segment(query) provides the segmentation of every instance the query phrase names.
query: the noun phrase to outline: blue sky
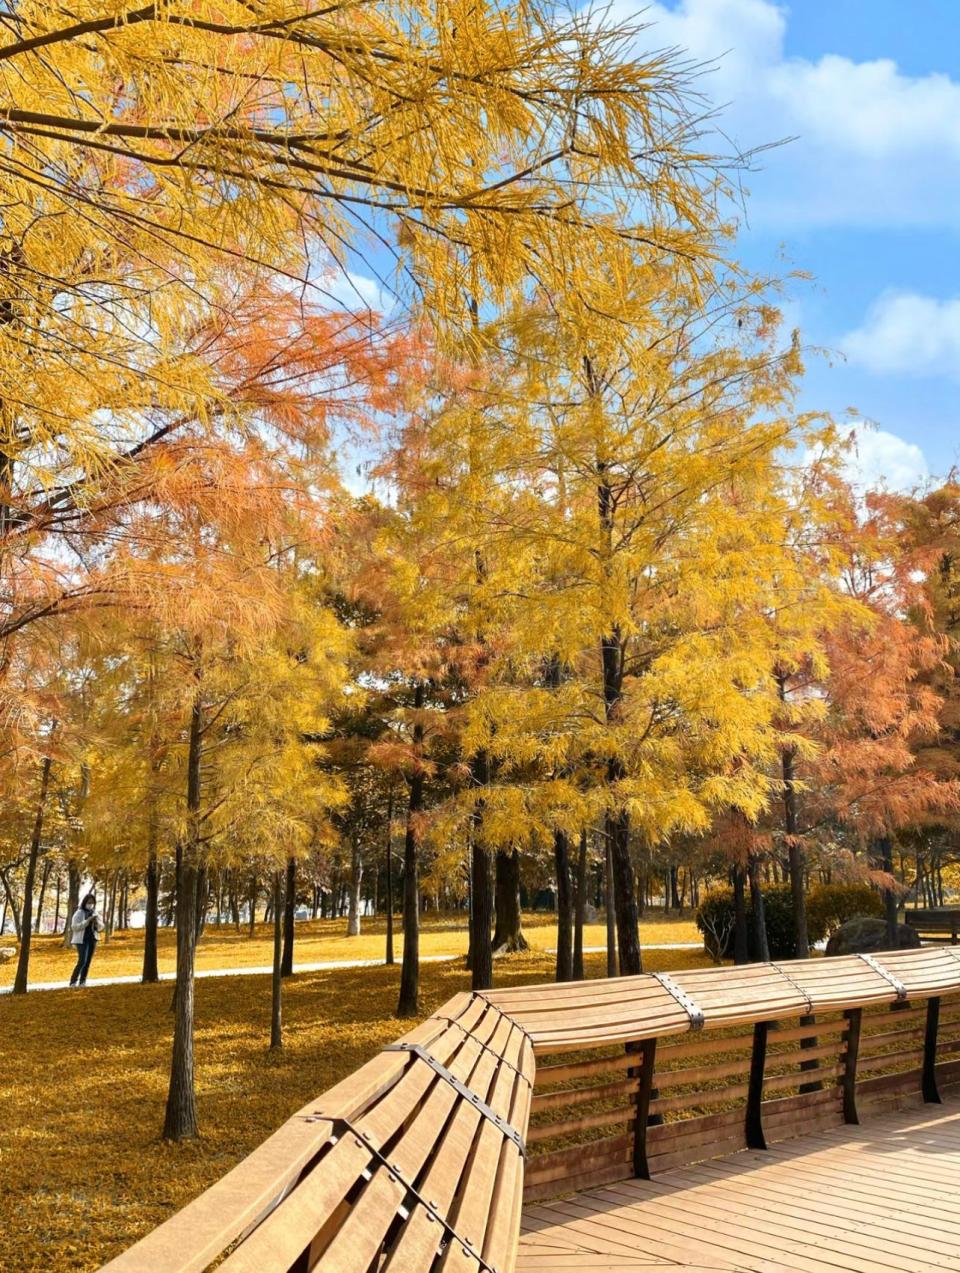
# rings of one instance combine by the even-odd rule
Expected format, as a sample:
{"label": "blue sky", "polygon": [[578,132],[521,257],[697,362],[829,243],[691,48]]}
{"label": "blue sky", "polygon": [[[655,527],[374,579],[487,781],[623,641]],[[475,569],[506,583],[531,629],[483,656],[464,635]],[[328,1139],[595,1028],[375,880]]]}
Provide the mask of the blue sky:
{"label": "blue sky", "polygon": [[[960,463],[960,270],[956,253],[960,228],[960,0],[792,0],[662,0],[644,9],[649,47],[684,46],[699,61],[714,60],[699,85],[723,111],[722,127],[744,149],[790,137],[797,139],[764,155],[746,180],[751,192],[739,245],[742,258],[757,270],[801,269],[814,274],[814,282],[791,284],[788,320],[801,328],[805,342],[836,351],[830,361],[811,359],[801,404],[846,418],[849,407],[878,428],[859,432],[859,474],[869,482],[884,474],[891,485],[902,486]],[[641,5],[614,0],[615,15],[640,17]]]}
{"label": "blue sky", "polygon": [[[723,132],[743,150],[794,139],[761,155],[744,181],[750,191],[739,239],[739,256],[758,273],[808,272],[813,281],[791,281],[784,313],[788,323],[800,328],[805,344],[830,351],[826,357],[810,357],[799,407],[830,412],[840,422],[859,422],[852,476],[864,484],[906,488],[943,475],[960,462],[960,123],[960,0],[723,0],[591,0],[617,20],[649,23],[639,42],[650,49],[683,48],[703,68],[696,85],[719,110]],[[355,306],[359,297],[375,308],[391,303],[368,273],[379,265],[371,258],[350,273],[355,291],[336,281],[330,287],[341,303]]]}

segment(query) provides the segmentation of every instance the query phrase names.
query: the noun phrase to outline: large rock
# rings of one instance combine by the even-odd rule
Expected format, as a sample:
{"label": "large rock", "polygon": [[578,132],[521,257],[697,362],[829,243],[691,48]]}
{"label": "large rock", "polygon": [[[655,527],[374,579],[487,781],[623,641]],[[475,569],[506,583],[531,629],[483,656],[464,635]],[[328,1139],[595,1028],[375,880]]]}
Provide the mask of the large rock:
{"label": "large rock", "polygon": [[[832,934],[827,943],[825,955],[833,956],[884,951],[891,948],[887,935],[886,920],[874,917],[858,916],[845,922]],[[917,948],[921,945],[920,937],[913,927],[903,924],[898,924],[897,949]]]}
{"label": "large rock", "polygon": [[16,958],[17,954],[17,947],[0,947],[0,964],[4,964],[9,962]]}

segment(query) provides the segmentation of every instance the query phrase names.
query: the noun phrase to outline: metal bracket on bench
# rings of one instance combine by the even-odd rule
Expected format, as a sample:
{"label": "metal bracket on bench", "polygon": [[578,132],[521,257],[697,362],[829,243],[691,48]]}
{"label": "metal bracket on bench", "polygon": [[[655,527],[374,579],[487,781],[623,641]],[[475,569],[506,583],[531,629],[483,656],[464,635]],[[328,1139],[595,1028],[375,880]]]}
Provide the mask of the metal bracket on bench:
{"label": "metal bracket on bench", "polygon": [[688,1016],[691,1031],[697,1031],[702,1029],[704,1025],[704,1012],[667,973],[655,972],[651,976],[673,997]]}
{"label": "metal bracket on bench", "polygon": [[771,961],[770,966],[778,972],[797,992],[806,1002],[806,1010],[807,1014],[812,1014],[814,1005],[813,999],[789,973],[775,962]]}
{"label": "metal bracket on bench", "polygon": [[907,1001],[908,993],[902,982],[880,964],[872,955],[860,952],[858,957],[862,960],[873,970],[883,977],[896,991],[898,1001]]}
{"label": "metal bracket on bench", "polygon": [[[373,1143],[369,1133],[354,1126],[348,1118],[338,1117],[331,1120],[334,1127],[333,1142],[337,1142],[345,1133],[354,1137],[359,1147],[370,1153],[373,1158],[385,1168],[391,1181],[399,1183],[405,1189],[404,1204],[409,1196],[427,1212],[429,1220],[437,1222],[444,1231],[448,1242],[456,1242],[468,1257],[475,1260],[482,1273],[500,1273],[499,1269],[485,1260],[470,1238],[461,1236],[440,1211],[436,1202],[427,1199],[411,1182],[406,1179],[396,1163],[392,1163],[382,1150]],[[402,1202],[399,1211],[406,1211],[405,1220],[409,1215],[409,1211]],[[373,1176],[368,1169],[363,1173],[368,1180]]]}
{"label": "metal bracket on bench", "polygon": [[499,1115],[474,1092],[457,1078],[422,1045],[413,1043],[396,1043],[385,1047],[383,1051],[396,1051],[408,1053],[424,1062],[442,1079],[451,1085],[458,1094],[476,1108],[479,1113],[495,1125],[501,1133],[515,1145],[523,1158],[526,1154],[524,1138],[512,1125]]}
{"label": "metal bracket on bench", "polygon": [[495,1057],[499,1062],[510,1070],[529,1087],[533,1087],[532,1081],[514,1065],[487,1044],[483,1042],[471,1031],[464,1026],[457,1020],[449,1017],[439,1016],[435,1014],[432,1019],[441,1021],[461,1031],[464,1036]]}
{"label": "metal bracket on bench", "polygon": [[514,1028],[520,1031],[532,1048],[534,1047],[534,1042],[533,1037],[529,1030],[515,1017],[506,1012],[490,999],[484,992],[478,991],[472,993],[472,1000],[478,999],[487,1004],[487,1006],[495,1009],[501,1017],[509,1021]]}

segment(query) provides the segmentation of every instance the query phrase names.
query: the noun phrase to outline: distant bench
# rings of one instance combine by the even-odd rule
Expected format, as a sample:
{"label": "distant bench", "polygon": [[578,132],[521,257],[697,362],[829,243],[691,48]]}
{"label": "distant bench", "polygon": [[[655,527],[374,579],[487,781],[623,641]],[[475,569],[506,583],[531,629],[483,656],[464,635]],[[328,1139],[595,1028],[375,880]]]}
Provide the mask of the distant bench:
{"label": "distant bench", "polygon": [[916,930],[919,936],[927,941],[957,944],[960,931],[960,907],[956,908],[938,908],[906,910],[904,915],[905,923]]}

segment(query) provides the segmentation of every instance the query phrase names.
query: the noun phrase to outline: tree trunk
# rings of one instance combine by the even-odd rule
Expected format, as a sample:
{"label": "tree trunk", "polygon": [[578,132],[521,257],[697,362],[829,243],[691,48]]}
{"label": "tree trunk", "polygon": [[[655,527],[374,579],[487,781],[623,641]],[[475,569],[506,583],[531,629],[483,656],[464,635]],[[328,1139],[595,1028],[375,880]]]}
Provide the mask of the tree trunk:
{"label": "tree trunk", "polygon": [[756,856],[751,855],[748,866],[754,938],[759,960],[763,962],[770,962],[770,957],[766,924],[764,899],[759,874],[759,864]]}
{"label": "tree trunk", "polygon": [[[494,905],[490,854],[483,840],[483,816],[482,801],[478,801],[473,817],[471,837],[471,869],[472,925],[470,945],[471,951],[471,987],[474,992],[492,987],[492,946],[490,936],[493,920]],[[475,786],[482,789],[489,784],[489,758],[482,751],[474,759],[471,767]]]}
{"label": "tree trunk", "polygon": [[348,889],[348,915],[347,936],[359,936],[361,931],[360,912],[360,901],[361,885],[363,874],[363,866],[358,837],[354,835],[351,840],[351,852],[350,877]]}
{"label": "tree trunk", "polygon": [[256,911],[258,895],[258,883],[256,870],[251,872],[249,888],[249,915],[248,920],[249,924],[248,933],[249,937],[253,938],[255,934],[256,916]]}
{"label": "tree trunk", "polygon": [[51,868],[51,864],[49,859],[45,859],[41,876],[37,906],[37,910],[34,922],[34,934],[38,935],[40,932],[45,894]]}
{"label": "tree trunk", "polygon": [[115,926],[115,913],[119,875],[119,871],[115,871],[109,878],[109,884],[105,884],[105,926],[103,940],[106,944],[110,942]]}
{"label": "tree trunk", "polygon": [[734,913],[735,918],[734,937],[734,964],[746,964],[750,962],[747,923],[745,892],[745,880],[746,872],[744,866],[736,865],[733,869]]}
{"label": "tree trunk", "polygon": [[283,920],[283,946],[281,962],[281,976],[286,977],[293,975],[294,965],[295,917],[297,878],[297,860],[292,854],[287,860]]}
{"label": "tree trunk", "polygon": [[64,945],[68,950],[72,945],[71,939],[72,935],[70,924],[73,915],[79,907],[79,898],[81,882],[81,873],[75,861],[71,859],[68,863],[68,885],[66,914],[64,932]]}
{"label": "tree trunk", "polygon": [[[796,945],[798,958],[807,958],[809,954],[809,943],[805,891],[805,852],[799,831],[795,769],[796,752],[794,748],[788,747],[781,752],[781,768],[783,785],[785,843],[787,848]],[[787,678],[785,673],[778,673],[776,677],[780,700],[785,703],[787,698]]]}
{"label": "tree trunk", "polygon": [[177,957],[174,1038],[170,1078],[163,1133],[163,1139],[177,1141],[197,1137],[198,1129],[194,1075],[194,978],[196,945],[198,936],[197,903],[200,880],[200,823],[203,708],[200,688],[198,684],[191,713],[187,771],[187,798],[188,834],[183,845],[177,883]]}
{"label": "tree trunk", "polygon": [[[643,972],[639,935],[639,918],[634,888],[634,878],[629,849],[629,815],[625,809],[613,807],[606,814],[605,828],[610,857],[613,899],[616,917],[620,975],[637,975]],[[621,715],[625,652],[623,636],[619,625],[614,624],[601,638],[601,658],[605,720],[608,727],[615,726]],[[598,517],[602,548],[608,563],[607,571],[612,564],[615,505],[606,456],[597,455]],[[611,755],[607,765],[607,779],[612,797],[617,800],[616,787],[627,777],[624,763],[618,755]],[[584,369],[590,394],[600,394],[600,385],[589,358],[584,358]]]}
{"label": "tree trunk", "polygon": [[[60,910],[62,887],[62,876],[60,870],[58,869],[55,882],[56,886],[55,899],[55,911],[53,927],[53,933],[55,936],[59,929]],[[0,925],[0,932],[2,932],[2,925]]]}
{"label": "tree trunk", "polygon": [[42,761],[40,789],[26,871],[23,906],[20,921],[20,943],[17,968],[13,988],[14,995],[27,993],[30,951],[33,892],[37,862],[42,838],[42,829],[52,761],[49,756]]}
{"label": "tree trunk", "polygon": [[581,828],[577,869],[577,884],[574,923],[574,938],[572,972],[572,979],[577,980],[584,980],[583,947],[583,932],[585,917],[587,882],[587,830]]}
{"label": "tree trunk", "polygon": [[[274,917],[271,1016],[271,1030],[270,1049],[274,1050],[282,1047],[282,998],[283,956],[282,945],[285,911],[283,893],[283,872],[277,869],[274,873]],[[296,860],[290,857],[287,864],[287,879],[289,883],[290,863]]]}
{"label": "tree trunk", "polygon": [[144,936],[144,948],[141,980],[143,984],[159,982],[158,955],[159,893],[160,873],[157,852],[157,825],[155,813],[151,810],[148,828],[148,860],[146,876],[146,898]]}
{"label": "tree trunk", "polygon": [[572,938],[573,905],[569,853],[569,837],[566,831],[556,830],[554,834],[554,853],[557,888],[557,942],[556,981],[565,982],[573,979],[573,961]]}
{"label": "tree trunk", "polygon": [[395,963],[394,948],[394,913],[392,857],[393,790],[391,786],[388,798],[386,850],[386,933],[385,964],[391,966]]}
{"label": "tree trunk", "polygon": [[[887,947],[892,950],[898,947],[898,899],[894,888],[883,888],[883,894]],[[888,834],[877,838],[875,842],[875,852],[878,867],[892,877],[894,872],[892,840]]]}
{"label": "tree trunk", "polygon": [[[419,909],[418,850],[421,831],[420,818],[424,803],[425,778],[420,762],[424,733],[422,721],[418,715],[413,728],[414,769],[410,776],[404,852],[403,897],[403,950],[397,1016],[403,1018],[417,1015],[419,1008]],[[416,712],[422,711],[425,698],[425,685],[419,680],[415,685],[413,705]]]}
{"label": "tree trunk", "polygon": [[606,969],[607,977],[615,977],[617,973],[617,960],[614,888],[611,845],[609,836],[605,836],[604,903],[606,927]]}
{"label": "tree trunk", "polygon": [[231,921],[235,930],[239,935],[241,921],[240,916],[240,909],[237,885],[237,877],[235,868],[230,868],[229,874],[228,895],[231,917]]}
{"label": "tree trunk", "polygon": [[210,888],[206,863],[201,860],[197,871],[196,884],[197,889],[195,923],[197,940],[201,936],[205,928]]}
{"label": "tree trunk", "polygon": [[7,869],[0,871],[0,875],[4,888],[5,897],[13,917],[15,936],[19,939],[21,935],[21,926],[20,911],[14,887],[8,877]]}
{"label": "tree trunk", "polygon": [[497,850],[495,862],[495,925],[493,941],[494,954],[512,953],[529,949],[529,945],[522,931],[522,916],[520,902],[520,859],[518,849],[506,850]]}

